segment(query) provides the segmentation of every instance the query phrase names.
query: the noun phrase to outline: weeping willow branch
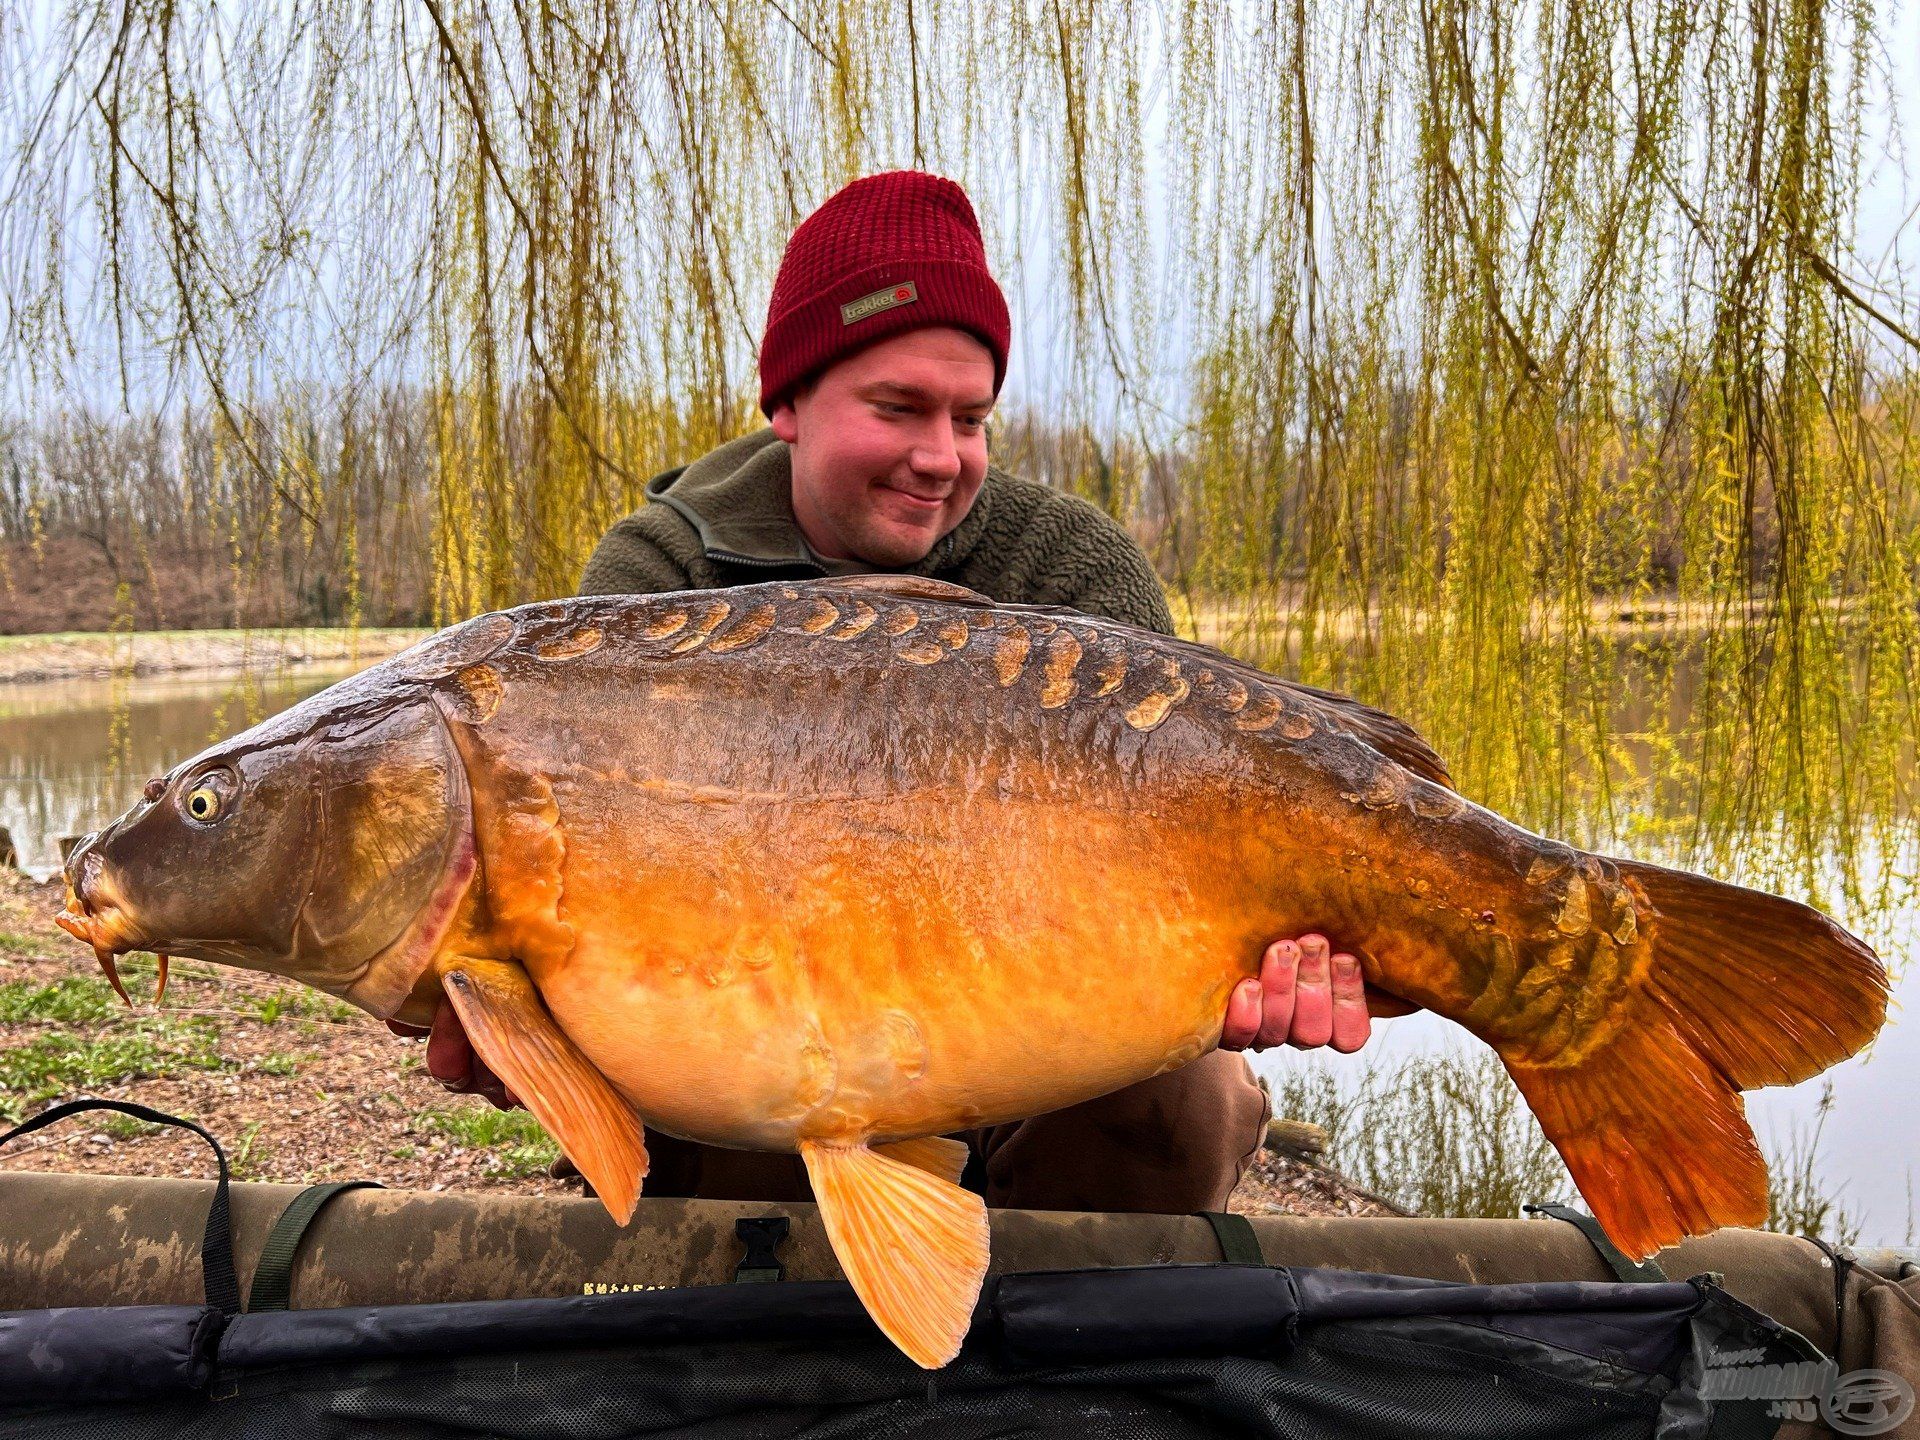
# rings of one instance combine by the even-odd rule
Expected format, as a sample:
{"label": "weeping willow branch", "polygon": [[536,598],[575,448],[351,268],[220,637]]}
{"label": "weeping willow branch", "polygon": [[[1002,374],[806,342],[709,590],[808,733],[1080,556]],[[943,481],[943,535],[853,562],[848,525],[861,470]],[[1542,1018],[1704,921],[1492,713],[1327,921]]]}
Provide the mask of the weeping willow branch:
{"label": "weeping willow branch", "polygon": [[[438,0],[424,0],[441,44],[443,55],[467,102],[467,113],[472,123],[474,139],[523,231],[532,241],[535,229],[494,149],[481,101],[445,23]],[[529,265],[525,271],[524,338],[535,369],[574,438],[588,450],[593,459],[633,486],[641,482],[618,461],[605,453],[577,420],[539,344],[536,331],[538,269]]]}
{"label": "weeping willow branch", "polygon": [[1800,247],[1800,256],[1837,295],[1877,322],[1891,334],[1916,351],[1920,353],[1920,337],[1886,314],[1857,292],[1826,259],[1811,249]]}

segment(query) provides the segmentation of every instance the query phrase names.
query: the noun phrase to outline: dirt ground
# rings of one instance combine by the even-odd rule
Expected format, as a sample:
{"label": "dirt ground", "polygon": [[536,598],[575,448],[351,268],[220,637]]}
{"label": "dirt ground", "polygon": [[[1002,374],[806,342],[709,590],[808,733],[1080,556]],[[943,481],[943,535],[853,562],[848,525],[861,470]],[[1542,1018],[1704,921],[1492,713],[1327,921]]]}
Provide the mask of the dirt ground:
{"label": "dirt ground", "polygon": [[[371,1017],[300,985],[233,969],[176,959],[163,1007],[151,1006],[155,967],[149,956],[122,957],[121,972],[137,1005],[130,1012],[113,996],[91,955],[52,923],[65,893],[57,880],[38,885],[10,870],[0,870],[0,1119],[10,1124],[58,1101],[84,1095],[130,1100],[194,1119],[222,1139],[238,1179],[303,1182],[372,1178],[391,1188],[500,1190],[531,1194],[568,1193],[569,1183],[547,1177],[556,1150],[524,1112],[499,1113],[477,1098],[448,1095],[424,1073],[422,1045],[398,1039]],[[175,1176],[211,1174],[211,1158],[197,1137],[104,1114],[68,1120],[0,1149],[0,1169]],[[1250,1214],[1354,1215],[1395,1213],[1327,1169],[1268,1151],[1235,1193],[1231,1208]]]}

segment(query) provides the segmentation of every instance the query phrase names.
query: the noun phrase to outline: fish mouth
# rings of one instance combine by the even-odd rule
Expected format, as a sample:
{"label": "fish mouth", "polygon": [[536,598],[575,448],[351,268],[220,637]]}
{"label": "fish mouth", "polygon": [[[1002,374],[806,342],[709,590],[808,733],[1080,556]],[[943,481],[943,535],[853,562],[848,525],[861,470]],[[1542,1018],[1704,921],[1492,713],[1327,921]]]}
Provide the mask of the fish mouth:
{"label": "fish mouth", "polygon": [[[117,970],[116,957],[121,953],[148,948],[124,901],[114,887],[97,852],[88,850],[69,868],[65,909],[54,919],[61,929],[90,946],[113,990],[130,1009],[134,1004]],[[157,955],[158,975],[154,1003],[158,1006],[165,994],[171,957],[163,953]]]}

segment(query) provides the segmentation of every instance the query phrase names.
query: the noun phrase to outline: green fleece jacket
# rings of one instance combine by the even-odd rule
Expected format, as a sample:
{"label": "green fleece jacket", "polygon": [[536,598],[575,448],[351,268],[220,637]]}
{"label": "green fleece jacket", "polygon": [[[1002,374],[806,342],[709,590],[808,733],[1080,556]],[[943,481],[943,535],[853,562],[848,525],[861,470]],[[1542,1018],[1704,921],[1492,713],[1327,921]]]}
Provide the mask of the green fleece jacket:
{"label": "green fleece jacket", "polygon": [[[646,487],[649,504],[613,527],[599,544],[581,576],[581,594],[654,593],[687,589],[723,588],[777,579],[819,578],[830,571],[809,549],[792,514],[790,449],[767,429],[730,442],[689,466],[659,474]],[[1002,602],[1061,605],[1169,634],[1173,628],[1162,589],[1145,555],[1118,524],[1090,503],[989,467],[981,492],[967,516],[910,573],[964,585]]]}

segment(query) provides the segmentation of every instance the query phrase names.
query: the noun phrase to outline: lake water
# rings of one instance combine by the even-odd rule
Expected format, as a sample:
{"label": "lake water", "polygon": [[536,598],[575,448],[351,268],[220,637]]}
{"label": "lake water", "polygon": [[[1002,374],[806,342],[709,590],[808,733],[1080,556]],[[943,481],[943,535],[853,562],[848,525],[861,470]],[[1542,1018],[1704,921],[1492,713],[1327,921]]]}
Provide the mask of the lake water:
{"label": "lake water", "polygon": [[[348,672],[305,667],[261,676],[89,680],[0,686],[0,824],[10,829],[28,873],[42,877],[59,868],[58,838],[83,833],[124,811],[148,777],[162,773],[201,748],[307,696]],[[1871,1051],[1829,1072],[1835,1101],[1821,1140],[1822,1173],[1863,1226],[1862,1243],[1906,1244],[1920,1208],[1920,1158],[1908,1107],[1920,1092],[1920,1050],[1911,1013],[1920,1002],[1920,978],[1909,965],[1897,992],[1895,1014]],[[1382,1023],[1377,1038],[1361,1056],[1331,1058],[1330,1068],[1392,1062],[1399,1055],[1478,1044],[1451,1023],[1422,1014]],[[1748,1097],[1749,1112],[1763,1139],[1784,1137],[1811,1127],[1820,1096],[1819,1080],[1798,1087],[1757,1092]],[[1883,950],[1897,966],[1920,935],[1920,912],[1910,908],[1876,927],[1894,940]],[[1282,1050],[1260,1057],[1255,1064],[1270,1070],[1296,1062],[1295,1052]],[[1858,917],[1838,916],[1859,929]]]}
{"label": "lake water", "polygon": [[218,740],[292,704],[351,672],[350,667],[299,667],[266,674],[180,677],[167,676],[0,685],[0,825],[11,831],[24,871],[39,879],[60,867],[59,838],[84,834],[123,812],[136,799],[145,781]]}

